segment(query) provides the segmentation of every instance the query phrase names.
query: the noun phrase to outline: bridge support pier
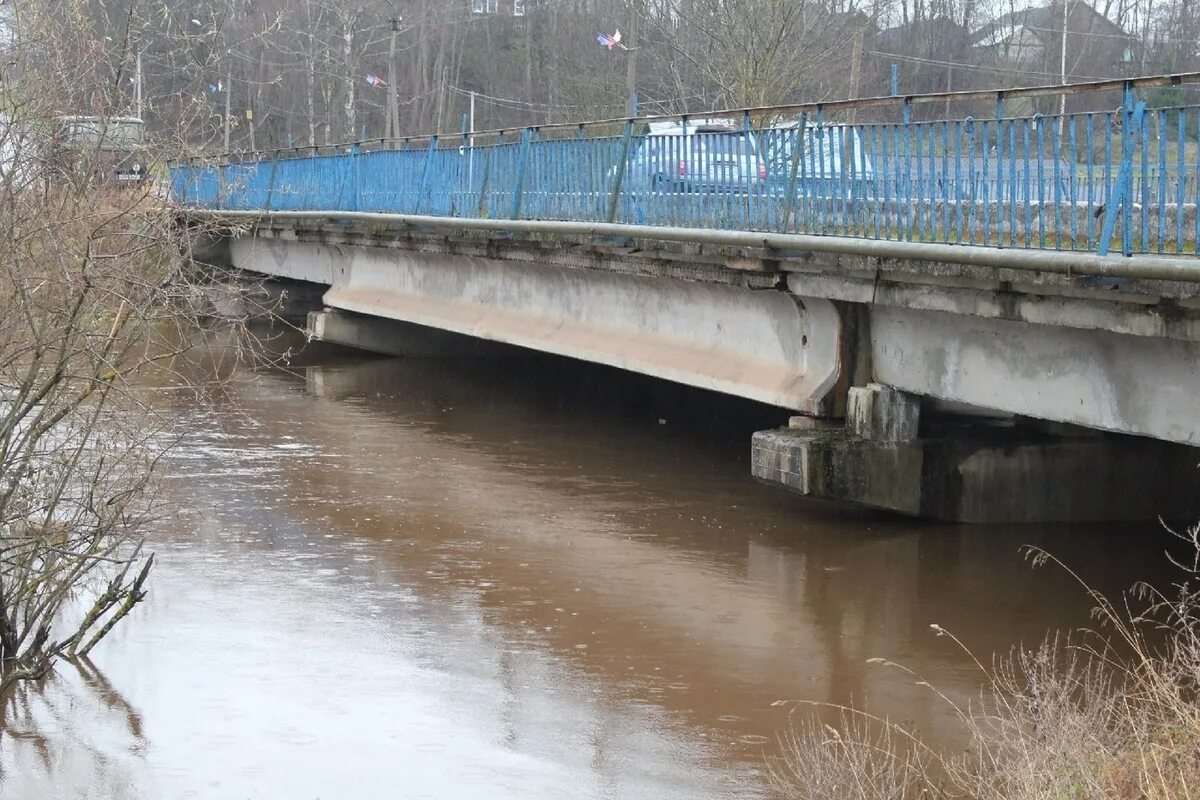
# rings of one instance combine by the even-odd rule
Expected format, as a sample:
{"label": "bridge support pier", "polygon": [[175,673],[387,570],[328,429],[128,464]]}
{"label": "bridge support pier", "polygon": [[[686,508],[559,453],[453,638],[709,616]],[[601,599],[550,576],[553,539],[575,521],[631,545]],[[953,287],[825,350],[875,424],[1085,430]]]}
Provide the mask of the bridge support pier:
{"label": "bridge support pier", "polygon": [[873,384],[850,389],[845,423],[800,418],[791,428],[757,432],[752,439],[752,472],[756,478],[814,497],[860,504],[904,514],[958,522],[985,523],[1176,519],[1194,519],[1200,504],[1200,450],[1138,437],[1090,432],[1048,433],[1044,427],[1021,425],[1019,421],[921,417],[920,399],[890,387]]}

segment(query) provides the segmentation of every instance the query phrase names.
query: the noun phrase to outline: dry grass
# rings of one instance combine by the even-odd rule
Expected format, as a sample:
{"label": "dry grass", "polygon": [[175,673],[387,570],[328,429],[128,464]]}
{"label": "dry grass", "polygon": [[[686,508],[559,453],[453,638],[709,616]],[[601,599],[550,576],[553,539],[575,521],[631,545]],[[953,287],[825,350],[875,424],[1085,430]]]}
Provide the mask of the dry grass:
{"label": "dry grass", "polygon": [[[854,710],[839,708],[840,724],[836,727],[809,720],[794,727],[785,738],[786,754],[774,766],[775,779],[786,797],[802,799],[907,800],[918,798],[970,798],[974,800],[1077,800],[1129,798],[1133,800],[1200,800],[1200,585],[1200,524],[1179,536],[1188,542],[1193,556],[1186,562],[1176,562],[1184,576],[1165,593],[1140,583],[1115,601],[1094,591],[1067,567],[1042,551],[1030,551],[1035,563],[1054,562],[1095,601],[1095,627],[1069,636],[1053,635],[1035,650],[1018,650],[989,664],[976,661],[985,689],[979,701],[966,708],[930,687],[958,716],[969,733],[964,755],[948,756],[935,751],[901,726]],[[938,635],[954,636],[935,625]]]}

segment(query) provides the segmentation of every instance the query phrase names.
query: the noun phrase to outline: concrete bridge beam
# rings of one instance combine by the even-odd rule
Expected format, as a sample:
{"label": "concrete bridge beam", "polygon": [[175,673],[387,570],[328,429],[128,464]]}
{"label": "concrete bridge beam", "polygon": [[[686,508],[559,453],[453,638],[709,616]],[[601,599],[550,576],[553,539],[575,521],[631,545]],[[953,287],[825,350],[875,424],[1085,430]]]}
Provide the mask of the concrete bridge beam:
{"label": "concrete bridge beam", "polygon": [[1048,420],[1115,432],[1140,435],[1193,446],[1200,445],[1200,342],[1178,340],[881,306],[870,310],[873,379],[913,394]]}
{"label": "concrete bridge beam", "polygon": [[233,241],[233,261],[239,268],[330,284],[323,301],[330,308],[400,321],[618,367],[669,380],[815,414],[828,413],[838,405],[836,392],[842,373],[842,319],[831,300],[796,297],[786,292],[602,271],[562,270],[535,263],[510,262],[446,253],[424,253],[383,248],[280,240],[241,239]]}

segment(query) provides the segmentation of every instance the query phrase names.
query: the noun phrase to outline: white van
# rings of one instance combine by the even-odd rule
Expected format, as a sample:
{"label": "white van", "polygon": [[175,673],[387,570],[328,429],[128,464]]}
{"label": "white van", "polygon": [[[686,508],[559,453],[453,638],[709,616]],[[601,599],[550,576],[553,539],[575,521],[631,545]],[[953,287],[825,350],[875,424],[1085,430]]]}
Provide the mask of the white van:
{"label": "white van", "polygon": [[759,133],[760,148],[774,182],[790,179],[793,157],[799,155],[802,159],[797,169],[797,176],[807,180],[871,180],[874,175],[873,166],[856,128],[839,125],[818,125],[811,121],[806,123],[802,133],[796,133],[801,124],[797,119],[774,124]]}

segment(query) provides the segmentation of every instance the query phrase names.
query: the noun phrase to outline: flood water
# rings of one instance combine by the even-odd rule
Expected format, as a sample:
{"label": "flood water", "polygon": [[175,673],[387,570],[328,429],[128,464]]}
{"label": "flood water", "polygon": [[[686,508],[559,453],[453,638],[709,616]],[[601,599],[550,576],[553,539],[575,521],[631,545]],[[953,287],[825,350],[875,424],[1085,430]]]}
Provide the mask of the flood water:
{"label": "flood water", "polygon": [[21,687],[6,705],[0,736],[0,798],[773,798],[768,768],[790,723],[814,701],[859,706],[906,723],[940,746],[954,749],[959,731],[952,711],[909,673],[867,659],[890,658],[961,703],[977,695],[980,677],[968,655],[929,629],[932,622],[954,631],[980,656],[1039,641],[1049,629],[1087,624],[1089,605],[1079,589],[1052,569],[1033,570],[1019,550],[1024,543],[1046,546],[1107,592],[1162,571],[1162,538],[1151,525],[971,527],[924,523],[813,502],[755,482],[748,475],[749,434],[787,420],[783,412],[617,372],[540,356],[474,361],[401,361],[314,350],[284,369],[241,370],[212,407],[191,407],[186,393],[161,392],[188,433],[168,469],[183,512],[151,536],[158,559],[146,601],[81,665],[62,664],[41,685]]}

